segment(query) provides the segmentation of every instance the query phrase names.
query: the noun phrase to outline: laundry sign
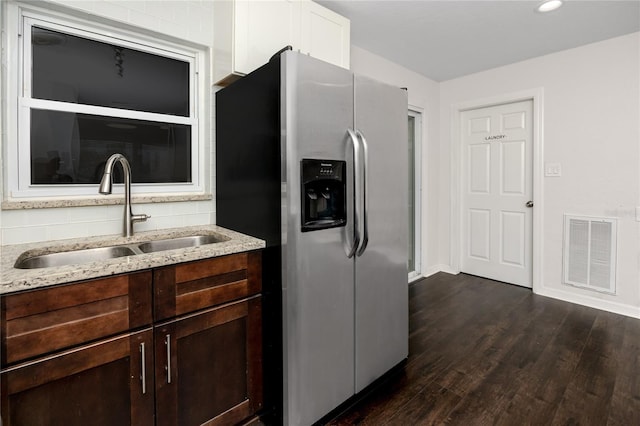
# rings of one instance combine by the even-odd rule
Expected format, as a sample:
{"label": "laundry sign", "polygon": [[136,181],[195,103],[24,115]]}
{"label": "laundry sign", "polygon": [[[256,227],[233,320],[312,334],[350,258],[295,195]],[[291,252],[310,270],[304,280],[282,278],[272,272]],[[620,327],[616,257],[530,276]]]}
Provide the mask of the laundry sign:
{"label": "laundry sign", "polygon": [[493,135],[485,137],[484,140],[487,141],[498,140],[506,138],[506,135],[504,134],[499,134],[497,135]]}

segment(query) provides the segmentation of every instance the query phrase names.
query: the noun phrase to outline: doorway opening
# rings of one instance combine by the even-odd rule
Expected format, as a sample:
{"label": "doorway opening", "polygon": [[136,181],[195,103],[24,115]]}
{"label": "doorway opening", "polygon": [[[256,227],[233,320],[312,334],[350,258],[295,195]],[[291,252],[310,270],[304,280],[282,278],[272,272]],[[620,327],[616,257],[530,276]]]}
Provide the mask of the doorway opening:
{"label": "doorway opening", "polygon": [[421,277],[421,194],[422,190],[421,180],[422,170],[421,151],[422,129],[422,114],[414,110],[409,110],[408,117],[408,124],[409,176],[408,185],[409,216],[408,221],[409,227],[408,268],[409,274],[408,278],[410,282]]}

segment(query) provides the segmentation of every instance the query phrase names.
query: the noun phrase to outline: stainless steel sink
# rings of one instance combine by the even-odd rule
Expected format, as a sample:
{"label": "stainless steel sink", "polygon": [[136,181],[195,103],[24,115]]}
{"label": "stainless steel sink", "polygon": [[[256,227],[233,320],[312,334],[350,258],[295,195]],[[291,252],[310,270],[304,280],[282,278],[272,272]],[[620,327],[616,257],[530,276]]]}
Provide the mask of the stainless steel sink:
{"label": "stainless steel sink", "polygon": [[227,241],[229,238],[211,235],[196,235],[192,236],[174,238],[157,240],[146,242],[138,245],[138,248],[144,253],[151,253],[155,252],[193,247]]}
{"label": "stainless steel sink", "polygon": [[14,266],[19,269],[31,269],[53,267],[103,261],[121,257],[145,254],[163,251],[194,247],[227,241],[229,237],[209,235],[195,235],[191,236],[161,239],[138,243],[134,243],[95,248],[91,248],[69,251],[63,251],[39,255],[30,255],[27,251],[19,257]]}
{"label": "stainless steel sink", "polygon": [[31,257],[19,258],[14,267],[20,269],[30,269],[79,264],[112,259],[136,254],[132,248],[125,246],[112,246],[108,247],[103,247],[53,253],[34,256]]}

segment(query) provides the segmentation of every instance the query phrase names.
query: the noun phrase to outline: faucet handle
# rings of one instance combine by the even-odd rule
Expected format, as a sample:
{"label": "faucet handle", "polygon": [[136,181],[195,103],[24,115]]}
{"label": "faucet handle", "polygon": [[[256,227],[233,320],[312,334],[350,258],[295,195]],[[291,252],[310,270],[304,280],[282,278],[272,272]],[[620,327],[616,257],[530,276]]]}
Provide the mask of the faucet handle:
{"label": "faucet handle", "polygon": [[151,216],[146,214],[138,214],[136,215],[132,215],[131,217],[131,221],[132,223],[139,222],[144,222],[148,219],[152,217]]}

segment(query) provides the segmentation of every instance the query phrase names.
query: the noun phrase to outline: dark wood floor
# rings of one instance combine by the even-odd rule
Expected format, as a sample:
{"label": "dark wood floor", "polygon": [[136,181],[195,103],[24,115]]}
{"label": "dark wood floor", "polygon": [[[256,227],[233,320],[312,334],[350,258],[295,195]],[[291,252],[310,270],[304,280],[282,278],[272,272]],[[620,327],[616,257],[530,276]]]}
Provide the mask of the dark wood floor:
{"label": "dark wood floor", "polygon": [[333,425],[435,425],[640,425],[640,320],[630,318],[534,295],[530,290],[462,274],[456,276],[440,273],[410,286],[410,354],[405,366],[362,400],[329,423]]}

